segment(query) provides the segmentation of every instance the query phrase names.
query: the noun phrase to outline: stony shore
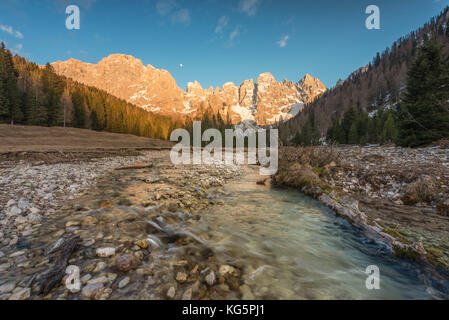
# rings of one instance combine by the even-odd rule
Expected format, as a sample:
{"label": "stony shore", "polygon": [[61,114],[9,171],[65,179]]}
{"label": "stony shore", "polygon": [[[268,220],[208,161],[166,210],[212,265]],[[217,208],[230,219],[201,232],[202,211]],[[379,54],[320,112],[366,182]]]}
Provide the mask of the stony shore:
{"label": "stony shore", "polygon": [[[189,233],[185,227],[198,221],[201,217],[196,213],[212,204],[219,204],[223,185],[240,174],[240,169],[235,166],[214,165],[193,167],[175,166],[169,162],[167,152],[145,152],[139,156],[85,159],[68,163],[60,163],[33,165],[25,160],[15,163],[9,162],[2,170],[0,186],[2,190],[0,257],[0,299],[18,300],[27,299],[195,299],[252,298],[251,291],[241,280],[240,266],[217,261],[212,251],[204,243],[204,239]],[[80,287],[74,288],[65,285],[69,280],[68,271],[79,273]]]}
{"label": "stony shore", "polygon": [[128,165],[148,159],[148,155],[119,157],[78,160],[65,163],[45,164],[34,164],[26,159],[16,162],[8,161],[0,171],[0,244],[4,246],[11,246],[16,244],[20,236],[25,236],[31,233],[41,223],[43,216],[51,216],[67,202],[83,195],[106,173],[119,167]]}
{"label": "stony shore", "polygon": [[[1,162],[0,195],[0,299],[255,299],[243,273],[243,266],[231,261],[218,261],[212,249],[207,246],[208,234],[195,235],[189,232],[189,226],[201,220],[200,211],[212,205],[220,205],[226,182],[241,175],[241,167],[220,165],[202,166],[173,166],[164,150],[134,154],[99,157],[71,156],[69,161],[57,157],[47,162],[26,159]],[[396,148],[322,147],[302,149],[281,148],[279,172],[272,180],[276,184],[292,187],[317,198],[363,231],[388,244],[399,257],[426,262],[437,269],[448,270],[449,217],[445,208],[449,192],[449,149],[431,148],[412,150]],[[79,272],[80,288],[65,286],[70,280],[66,274],[68,270]]]}
{"label": "stony shore", "polygon": [[341,146],[337,147],[283,148],[280,152],[280,162],[278,174],[272,178],[275,184],[298,188],[303,192],[316,198],[350,221],[356,226],[390,246],[397,256],[427,262],[438,269],[449,270],[449,149],[434,147],[418,149],[407,149],[392,147],[371,147]]}

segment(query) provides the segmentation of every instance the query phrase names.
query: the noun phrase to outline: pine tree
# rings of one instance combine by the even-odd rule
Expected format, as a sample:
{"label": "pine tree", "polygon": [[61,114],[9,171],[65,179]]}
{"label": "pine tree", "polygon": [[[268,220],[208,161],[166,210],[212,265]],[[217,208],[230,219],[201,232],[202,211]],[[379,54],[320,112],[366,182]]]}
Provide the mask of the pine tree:
{"label": "pine tree", "polygon": [[0,49],[0,123],[2,122],[6,122],[9,114],[8,102],[9,100],[7,94],[5,83],[6,83],[6,74],[4,58],[5,53],[6,49],[5,50],[5,45],[2,41]]}
{"label": "pine tree", "polygon": [[394,120],[393,116],[390,112],[389,115],[384,125],[381,136],[381,142],[384,143],[392,143],[396,138],[396,129]]}
{"label": "pine tree", "polygon": [[407,81],[407,89],[403,100],[400,106],[398,115],[399,121],[399,127],[398,144],[403,146],[414,147],[424,145],[436,140],[449,136],[449,69],[448,60],[443,55],[442,46],[438,42],[434,36],[431,39],[426,41],[422,47],[418,50],[416,59],[409,71]]}
{"label": "pine tree", "polygon": [[61,77],[57,76],[55,72],[53,67],[48,63],[47,63],[42,73],[41,79],[43,92],[45,96],[46,100],[47,116],[47,126],[53,126],[58,125],[58,123],[61,118],[62,109],[62,105],[60,100],[63,93],[65,84]]}
{"label": "pine tree", "polygon": [[72,93],[71,97],[74,111],[74,126],[78,128],[85,128],[86,118],[86,113],[84,103],[84,99],[80,91],[76,90]]}
{"label": "pine tree", "polygon": [[47,126],[48,120],[47,109],[44,102],[44,97],[40,89],[40,84],[39,79],[35,79],[38,81],[34,85],[32,91],[29,95],[31,95],[31,111],[30,116],[28,120],[28,124],[43,126]]}
{"label": "pine tree", "polygon": [[97,131],[101,131],[102,128],[101,128],[96,111],[94,110],[92,110],[90,116],[90,125],[91,129]]}
{"label": "pine tree", "polygon": [[64,127],[68,126],[72,123],[73,115],[73,106],[70,95],[69,90],[65,89],[62,95],[61,100],[62,111],[61,114],[61,118],[59,122],[62,122]]}
{"label": "pine tree", "polygon": [[367,136],[368,134],[368,128],[369,118],[367,113],[362,110],[362,109],[358,108],[357,127],[357,131],[358,143],[362,145],[366,144],[368,140]]}
{"label": "pine tree", "polygon": [[297,131],[294,137],[293,142],[294,144],[298,146],[301,145],[301,136],[299,131]]}
{"label": "pine tree", "polygon": [[20,99],[17,82],[18,78],[18,73],[14,66],[13,59],[12,55],[10,51],[6,49],[4,44],[2,41],[0,52],[1,57],[0,60],[0,80],[2,89],[0,89],[0,94],[4,97],[0,98],[2,101],[2,107],[0,107],[0,114],[7,112],[7,117],[8,121],[12,124],[19,122],[23,120],[23,113],[20,104]]}
{"label": "pine tree", "polygon": [[348,133],[348,138],[347,143],[350,144],[358,144],[358,136],[357,127],[357,123],[354,121],[352,124]]}
{"label": "pine tree", "polygon": [[[340,143],[345,144],[349,143],[349,134],[351,129],[353,125],[357,120],[357,113],[355,108],[351,106],[345,113],[341,124],[342,130],[344,133],[344,141],[340,141]],[[357,128],[355,124],[355,135],[357,135]]]}

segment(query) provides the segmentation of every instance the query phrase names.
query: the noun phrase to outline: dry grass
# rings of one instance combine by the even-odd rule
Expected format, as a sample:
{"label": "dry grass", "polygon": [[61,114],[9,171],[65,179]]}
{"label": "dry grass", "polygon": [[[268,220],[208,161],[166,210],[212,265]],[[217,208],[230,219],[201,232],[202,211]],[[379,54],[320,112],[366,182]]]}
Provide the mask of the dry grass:
{"label": "dry grass", "polygon": [[134,149],[154,149],[171,147],[172,143],[165,141],[141,137],[125,134],[117,134],[105,132],[99,132],[83,129],[55,127],[49,128],[45,127],[9,125],[0,125],[0,153],[23,152],[55,152],[53,151],[71,152],[105,150]]}
{"label": "dry grass", "polygon": [[340,151],[336,148],[330,146],[328,147],[286,147],[281,149],[279,158],[281,162],[288,163],[292,163],[296,162],[302,165],[309,165],[312,167],[324,167],[332,163],[338,166],[341,161]]}
{"label": "dry grass", "polygon": [[328,192],[330,189],[321,177],[327,174],[330,169],[340,164],[340,156],[338,150],[332,147],[321,148],[319,147],[304,147],[300,148],[290,147],[286,147],[280,149],[279,156],[279,165],[277,175],[273,177],[273,182],[279,185],[283,185],[300,189],[307,194],[315,196],[319,196],[323,192]]}
{"label": "dry grass", "polygon": [[413,182],[408,185],[406,191],[405,195],[402,197],[402,201],[407,205],[414,205],[421,202],[428,203],[430,204],[434,199],[435,195],[438,191],[437,185],[435,179],[429,176],[423,175]]}

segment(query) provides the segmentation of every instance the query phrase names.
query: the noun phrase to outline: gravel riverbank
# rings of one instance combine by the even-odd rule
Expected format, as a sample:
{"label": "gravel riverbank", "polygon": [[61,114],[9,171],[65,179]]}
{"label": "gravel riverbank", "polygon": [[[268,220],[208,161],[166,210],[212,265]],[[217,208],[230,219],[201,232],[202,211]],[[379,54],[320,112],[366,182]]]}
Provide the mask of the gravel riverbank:
{"label": "gravel riverbank", "polygon": [[149,159],[151,153],[138,156],[118,157],[77,160],[66,163],[44,164],[36,165],[25,160],[14,162],[9,161],[7,166],[0,170],[0,242],[2,246],[15,245],[20,237],[30,234],[35,227],[41,223],[43,216],[51,216],[67,202],[79,197],[89,191],[104,174],[120,167]]}
{"label": "gravel riverbank", "polygon": [[[217,261],[212,252],[204,243],[207,235],[196,236],[185,231],[185,226],[200,220],[199,211],[213,204],[219,204],[224,193],[222,188],[226,182],[240,174],[240,167],[219,165],[197,166],[175,166],[170,163],[167,151],[155,152],[145,152],[138,156],[82,160],[69,163],[59,163],[47,165],[31,165],[26,162],[19,162],[3,169],[1,184],[2,194],[0,261],[0,299],[145,299],[240,298],[250,296],[250,291],[240,280],[239,266]],[[67,281],[67,269],[79,273],[80,287],[72,288],[64,285]]]}
{"label": "gravel riverbank", "polygon": [[410,149],[391,147],[373,147],[339,146],[340,147],[283,148],[280,152],[280,162],[278,174],[272,178],[274,183],[296,188],[319,199],[343,216],[380,237],[390,245],[397,255],[409,259],[426,261],[438,268],[449,269],[449,149],[437,147]]}

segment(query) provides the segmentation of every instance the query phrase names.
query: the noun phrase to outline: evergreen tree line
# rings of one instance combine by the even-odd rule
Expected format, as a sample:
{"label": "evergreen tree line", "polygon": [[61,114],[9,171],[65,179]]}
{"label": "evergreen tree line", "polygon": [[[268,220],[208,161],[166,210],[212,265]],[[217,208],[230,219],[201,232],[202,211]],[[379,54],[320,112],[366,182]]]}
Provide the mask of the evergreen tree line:
{"label": "evergreen tree line", "polygon": [[425,39],[425,43],[419,48],[416,59],[408,72],[406,91],[397,111],[397,118],[399,133],[396,141],[398,145],[410,147],[419,147],[440,139],[449,138],[449,54],[445,54],[443,50],[443,45],[434,35],[429,39]]}
{"label": "evergreen tree line", "polygon": [[[189,118],[186,122],[185,129],[189,132],[191,141],[191,145],[193,145],[193,121],[201,121],[201,137],[206,130],[211,129],[216,129],[220,131],[222,138],[222,146],[226,145],[225,144],[225,129],[231,129],[233,126],[228,114],[224,120],[223,116],[218,112],[214,113],[214,112],[210,107],[206,109],[201,118],[194,118],[196,119]],[[213,141],[202,141],[202,145],[203,147]]]}
{"label": "evergreen tree line", "polygon": [[19,56],[13,56],[2,42],[0,49],[0,123],[4,123],[43,126],[66,126],[118,133],[134,134],[140,136],[162,139],[168,139],[172,130],[183,125],[180,121],[173,120],[168,117],[154,114],[137,107],[113,96],[101,90],[78,83],[62,76],[57,75],[50,64],[41,67]]}
{"label": "evergreen tree line", "polygon": [[346,111],[342,120],[341,121],[335,120],[332,125],[328,130],[326,136],[327,143],[350,144],[385,144],[392,143],[396,140],[397,134],[397,129],[392,110],[379,110],[371,117],[365,112],[359,108],[352,107]]}
{"label": "evergreen tree line", "polygon": [[[339,81],[336,86],[326,91],[322,96],[305,106],[303,111],[293,118],[279,126],[281,139],[286,143],[296,136],[298,129],[304,127],[310,116],[310,110],[313,110],[316,125],[323,136],[327,129],[332,126],[336,119],[342,119],[345,113],[350,107],[361,108],[368,113],[389,105],[400,107],[400,101],[405,102],[405,93],[409,83],[410,71],[422,49],[423,44],[427,42],[430,34],[437,39],[433,39],[441,44],[443,56],[449,53],[449,7],[446,7],[439,15],[432,19],[421,28],[397,40],[391,47],[380,53],[376,54],[373,60],[364,67],[355,71],[345,80]],[[431,130],[424,124],[413,120],[408,114],[410,126],[426,127],[429,135],[434,139],[446,135]],[[393,114],[399,130],[407,114],[408,109],[402,116],[398,114]],[[399,139],[396,143],[408,146],[415,146],[413,135],[409,142]],[[398,139],[402,134],[398,133]],[[438,66],[437,70],[441,70]]]}
{"label": "evergreen tree line", "polygon": [[[326,134],[326,143],[351,144],[384,144],[393,143],[406,147],[419,147],[440,139],[449,138],[449,56],[443,49],[443,45],[434,35],[429,38],[425,38],[423,44],[419,47],[415,58],[407,74],[406,85],[406,90],[398,103],[385,108],[379,107],[370,117],[366,111],[359,107],[351,107],[345,111],[342,118],[335,117]],[[301,130],[297,132],[293,139],[293,143],[299,145],[315,145],[320,144],[320,133],[316,124],[314,111],[312,110]]]}

